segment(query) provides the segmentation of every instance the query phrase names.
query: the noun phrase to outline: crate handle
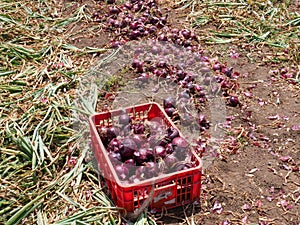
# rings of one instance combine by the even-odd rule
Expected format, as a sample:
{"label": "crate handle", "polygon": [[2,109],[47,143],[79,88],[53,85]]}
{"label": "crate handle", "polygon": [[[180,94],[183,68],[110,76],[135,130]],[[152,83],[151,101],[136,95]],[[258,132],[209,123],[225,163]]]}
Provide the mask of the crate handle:
{"label": "crate handle", "polygon": [[153,198],[153,202],[156,203],[164,199],[168,199],[173,195],[177,185],[178,184],[174,183],[172,184],[168,184],[170,185],[160,187],[155,189],[155,193]]}

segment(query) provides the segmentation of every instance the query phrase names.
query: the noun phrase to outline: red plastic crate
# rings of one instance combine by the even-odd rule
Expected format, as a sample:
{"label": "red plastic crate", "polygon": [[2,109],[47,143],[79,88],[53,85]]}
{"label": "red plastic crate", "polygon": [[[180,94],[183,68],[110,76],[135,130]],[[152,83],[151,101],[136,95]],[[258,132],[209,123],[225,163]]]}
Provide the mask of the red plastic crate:
{"label": "red plastic crate", "polygon": [[[154,180],[155,182],[155,186],[153,199],[150,205],[150,209],[160,211],[164,208],[169,209],[187,204],[199,199],[200,195],[201,181],[201,170],[202,164],[200,159],[192,150],[192,159],[195,163],[196,167],[177,172],[165,174],[133,184],[125,184],[120,181],[108,156],[107,152],[98,134],[97,129],[98,126],[111,126],[124,111],[124,109],[91,115],[89,119],[92,144],[99,169],[100,169],[105,180],[113,200],[116,206],[124,208],[129,212],[133,212],[140,207],[151,191]],[[164,120],[164,123],[168,126],[176,127],[160,106],[156,103],[152,102],[153,103],[144,104],[126,108],[126,112],[134,120],[151,120],[158,117]]]}

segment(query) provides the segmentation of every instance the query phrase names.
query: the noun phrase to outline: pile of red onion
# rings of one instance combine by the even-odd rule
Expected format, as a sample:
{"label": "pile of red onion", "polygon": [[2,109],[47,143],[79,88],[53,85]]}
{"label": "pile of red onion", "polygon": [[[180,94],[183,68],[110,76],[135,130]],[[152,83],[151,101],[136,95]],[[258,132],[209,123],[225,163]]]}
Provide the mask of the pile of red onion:
{"label": "pile of red onion", "polygon": [[[146,179],[173,172],[187,169],[195,166],[193,162],[190,162],[190,157],[191,153],[189,144],[184,138],[180,136],[179,132],[176,128],[166,126],[162,118],[155,118],[151,120],[139,121],[134,120],[125,112],[119,116],[117,123],[110,127],[103,126],[98,128],[99,135],[118,176],[121,181],[129,183],[136,183]],[[164,101],[165,106],[173,107],[171,106],[168,101]]]}
{"label": "pile of red onion", "polygon": [[[188,69],[196,67],[200,64],[202,68],[197,73],[203,75],[207,86],[211,83],[216,83],[210,92],[217,92],[219,87],[229,106],[235,107],[241,105],[235,93],[236,88],[234,80],[239,74],[233,71],[233,68],[220,63],[205,56],[203,51],[200,47],[197,37],[194,32],[188,29],[179,29],[169,27],[167,23],[168,14],[165,13],[160,9],[156,0],[129,0],[122,4],[118,4],[114,1],[107,1],[110,6],[108,10],[99,10],[93,13],[92,18],[97,22],[104,23],[107,31],[114,34],[111,43],[111,47],[118,47],[130,41],[135,40],[150,39],[154,41],[164,42],[179,46],[183,46],[185,50],[190,52],[190,55],[178,48],[171,51],[171,55],[184,60],[178,64],[173,64],[161,58],[161,56],[165,56],[170,53],[168,48],[163,48],[164,44],[152,45],[151,49],[147,49],[136,47],[135,55],[131,65],[133,69],[137,74],[137,79],[144,81],[154,76],[169,79],[175,82],[187,91],[186,95],[193,96],[197,100],[199,104],[205,103],[207,93],[203,89],[202,84],[196,82],[194,78],[195,74],[191,74]],[[149,52],[159,60],[148,59],[147,55]],[[183,59],[188,55],[188,59]]]}
{"label": "pile of red onion", "polygon": [[110,7],[108,12],[104,13],[100,10],[93,13],[92,18],[93,16],[94,21],[99,22],[106,23],[108,31],[115,33],[119,37],[111,42],[111,47],[117,47],[130,40],[136,40],[147,36],[154,35],[157,31],[165,26],[167,22],[167,16],[163,16],[162,12],[158,6],[155,0],[150,0],[142,1],[132,0],[128,1],[121,5],[114,4]]}

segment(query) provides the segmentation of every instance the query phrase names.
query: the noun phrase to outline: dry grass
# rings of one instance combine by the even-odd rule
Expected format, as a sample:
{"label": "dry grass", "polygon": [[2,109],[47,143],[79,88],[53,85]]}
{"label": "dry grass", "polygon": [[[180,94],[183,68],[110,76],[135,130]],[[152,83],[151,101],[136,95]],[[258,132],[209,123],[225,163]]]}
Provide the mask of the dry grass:
{"label": "dry grass", "polygon": [[[63,6],[51,1],[5,1],[0,4],[1,38],[0,86],[1,92],[1,126],[0,130],[1,140],[1,161],[0,165],[1,193],[1,200],[0,223],[15,224],[69,224],[75,221],[85,224],[97,222],[101,224],[108,219],[113,225],[120,222],[116,209],[102,191],[97,175],[89,164],[83,162],[88,150],[79,148],[80,136],[72,126],[72,113],[74,94],[74,89],[82,73],[91,65],[94,60],[92,53],[104,51],[100,49],[90,48],[79,49],[67,43],[68,35],[65,31],[70,24],[81,23],[88,23],[90,19],[83,6],[70,15],[64,15],[59,11]],[[72,164],[70,159],[76,162]]]}
{"label": "dry grass", "polygon": [[[184,0],[175,2],[180,9],[189,9],[190,13],[188,17],[192,27],[194,27],[199,34],[200,40],[207,44],[215,45],[216,44],[232,44],[241,46],[244,45],[255,45],[259,49],[265,47],[271,47],[274,57],[270,60],[276,63],[286,61],[278,52],[282,53],[284,49],[288,50],[292,56],[289,61],[297,65],[300,59],[299,50],[300,46],[299,37],[300,13],[294,10],[296,7],[294,1],[257,1],[245,0],[227,1],[211,0],[207,1],[189,0]],[[289,10],[290,7],[294,7],[293,10]]]}

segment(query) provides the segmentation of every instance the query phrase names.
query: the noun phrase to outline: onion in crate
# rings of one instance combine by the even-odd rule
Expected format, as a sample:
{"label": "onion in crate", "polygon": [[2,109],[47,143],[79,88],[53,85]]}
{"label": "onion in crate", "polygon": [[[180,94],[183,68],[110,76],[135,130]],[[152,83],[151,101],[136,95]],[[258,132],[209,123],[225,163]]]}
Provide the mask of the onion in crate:
{"label": "onion in crate", "polygon": [[163,146],[157,145],[159,146],[155,146],[153,150],[154,150],[155,157],[158,158],[156,157],[164,158],[167,154],[166,150]]}
{"label": "onion in crate", "polygon": [[120,150],[119,150],[121,155],[124,160],[128,159],[133,158],[134,152],[138,149],[136,143],[130,138],[123,138],[125,139],[121,140]]}
{"label": "onion in crate", "polygon": [[189,152],[188,151],[188,143],[184,138],[180,137],[177,137],[173,139],[172,143],[174,150],[175,153],[177,157],[181,160],[182,160],[187,156]]}
{"label": "onion in crate", "polygon": [[118,119],[119,124],[123,126],[130,124],[131,124],[131,119],[129,115],[125,113],[121,115],[120,115]]}
{"label": "onion in crate", "polygon": [[128,177],[129,173],[129,169],[123,164],[118,164],[120,165],[117,165],[114,167],[116,172],[118,176],[121,180],[126,180]]}
{"label": "onion in crate", "polygon": [[121,144],[121,143],[117,138],[113,138],[115,139],[112,139],[109,143],[107,147],[107,151],[110,152],[119,152]]}
{"label": "onion in crate", "polygon": [[170,167],[174,166],[174,164],[178,162],[178,158],[174,155],[176,154],[170,154],[168,155],[164,158],[164,161],[167,168],[172,168]]}

